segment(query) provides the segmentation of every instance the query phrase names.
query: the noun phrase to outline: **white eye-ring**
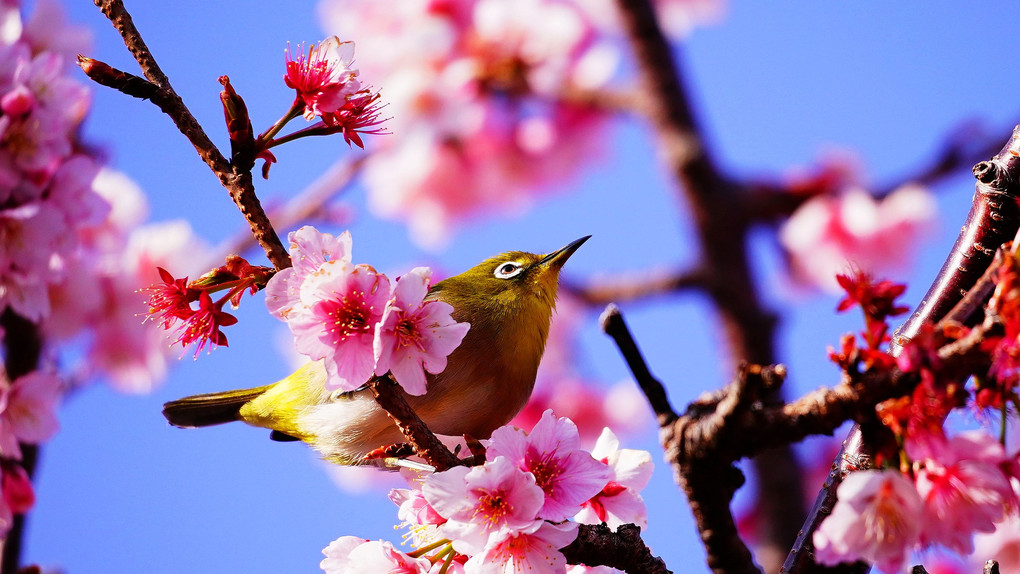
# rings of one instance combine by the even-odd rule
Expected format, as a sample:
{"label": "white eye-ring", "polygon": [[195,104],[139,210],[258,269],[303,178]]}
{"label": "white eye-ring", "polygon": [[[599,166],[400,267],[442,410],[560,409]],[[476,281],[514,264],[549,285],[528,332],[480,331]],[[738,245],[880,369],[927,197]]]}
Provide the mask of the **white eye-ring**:
{"label": "white eye-ring", "polygon": [[505,262],[498,265],[494,271],[494,277],[501,279],[506,279],[514,277],[523,271],[524,266],[514,260],[510,262]]}

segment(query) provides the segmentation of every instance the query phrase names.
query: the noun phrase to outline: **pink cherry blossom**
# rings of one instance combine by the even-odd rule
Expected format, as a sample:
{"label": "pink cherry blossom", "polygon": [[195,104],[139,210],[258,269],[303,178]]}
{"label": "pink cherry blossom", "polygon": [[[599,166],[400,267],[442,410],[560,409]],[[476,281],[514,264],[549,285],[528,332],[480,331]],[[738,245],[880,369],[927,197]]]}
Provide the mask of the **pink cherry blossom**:
{"label": "pink cherry blossom", "polygon": [[921,538],[923,542],[937,543],[962,554],[973,552],[973,533],[978,532],[990,533],[995,529],[994,522],[1001,520],[1008,507],[1015,506],[1015,496],[1009,479],[1000,468],[1007,460],[1004,450],[996,440],[981,431],[960,433],[949,440],[942,452],[936,454],[935,459],[926,459],[917,474],[917,490],[924,502]]}
{"label": "pink cherry blossom", "polygon": [[19,463],[5,462],[0,468],[0,536],[4,536],[11,526],[14,514],[22,514],[33,508],[35,501],[35,495],[31,480],[25,470]]}
{"label": "pink cherry blossom", "polygon": [[420,489],[392,489],[388,496],[391,501],[398,505],[398,518],[402,520],[402,524],[408,527],[412,539],[417,546],[428,544],[440,538],[438,528],[448,520],[440,515],[428,502]]}
{"label": "pink cherry blossom", "polygon": [[505,457],[497,457],[483,465],[472,468],[458,467],[427,477],[422,488],[425,498],[439,514],[449,519],[440,529],[452,541],[457,552],[472,555],[482,551],[493,537],[500,537],[508,533],[535,532],[543,523],[536,515],[543,505],[544,493],[536,484],[534,476],[521,470]]}
{"label": "pink cherry blossom", "polygon": [[320,566],[326,574],[353,574],[373,572],[396,574],[427,574],[432,564],[425,558],[414,558],[394,548],[392,544],[386,541],[371,541],[351,536],[344,536],[332,542],[322,551],[326,558],[320,562]]}
{"label": "pink cherry blossom", "polygon": [[916,245],[935,218],[935,202],[929,191],[919,186],[904,186],[881,200],[876,200],[861,188],[853,187],[836,196],[820,195],[805,202],[784,224],[780,233],[781,243],[790,255],[790,262],[799,278],[830,291],[837,292],[835,276],[853,267],[877,274],[883,274],[897,269],[910,261],[912,256],[910,249],[888,249],[889,245],[907,246]]}
{"label": "pink cherry blossom", "polygon": [[558,574],[565,571],[566,559],[559,549],[568,545],[576,538],[578,525],[572,522],[557,523],[543,522],[540,527],[532,532],[511,532],[505,533],[491,541],[482,552],[472,556],[464,566],[467,571],[479,574],[507,574],[511,573],[532,574]]}
{"label": "pink cherry blossom", "polygon": [[555,522],[566,520],[578,512],[581,504],[598,494],[609,481],[610,470],[607,465],[593,459],[590,454],[580,449],[580,438],[576,426],[567,418],[556,418],[551,410],[547,410],[529,434],[509,426],[497,428],[487,446],[486,456],[490,460],[502,455],[522,469],[535,475],[536,483],[545,492],[545,501],[538,514],[539,518]]}
{"label": "pink cherry blossom", "polygon": [[418,267],[397,279],[393,292],[393,296],[386,304],[374,340],[375,374],[380,376],[389,371],[397,382],[411,395],[423,395],[426,391],[426,381],[424,371],[434,374],[442,372],[447,365],[447,357],[461,342],[470,327],[469,323],[458,323],[450,316],[454,308],[447,303],[433,300],[424,301],[429,287],[431,271],[427,268]]}
{"label": "pink cherry blossom", "polygon": [[286,54],[286,73],[284,77],[286,84],[297,91],[297,99],[304,104],[304,116],[308,121],[319,115],[328,125],[336,112],[346,104],[349,97],[361,90],[361,84],[357,78],[358,72],[351,67],[354,47],[353,42],[342,42],[335,36],[310,46],[306,55],[303,44],[298,46],[296,58],[292,56],[288,47]]}
{"label": "pink cherry blossom", "polygon": [[604,522],[612,529],[624,524],[633,523],[644,529],[647,525],[647,511],[643,499],[639,493],[647,484],[653,471],[653,464],[649,452],[630,449],[620,449],[617,437],[610,429],[606,428],[601,435],[591,453],[594,458],[607,465],[611,472],[609,481],[600,492],[584,503],[581,510],[575,517],[578,522],[588,524],[596,524]]}
{"label": "pink cherry blossom", "polygon": [[352,240],[349,232],[345,231],[338,236],[320,232],[310,226],[304,226],[288,235],[293,266],[278,272],[268,283],[266,289],[266,301],[269,312],[286,321],[291,311],[301,303],[301,288],[308,276],[317,272],[329,261],[351,262]]}
{"label": "pink cherry blossom", "polygon": [[974,572],[981,571],[986,560],[993,559],[999,563],[1000,571],[1004,573],[1020,572],[1020,514],[1014,511],[996,525],[994,532],[979,534],[974,538],[975,549],[971,556],[971,566]]}
{"label": "pink cherry blossom", "polygon": [[319,272],[306,280],[301,290],[307,289],[308,296],[302,298],[306,308],[290,315],[288,319],[297,350],[315,360],[323,359],[329,378],[326,387],[332,389],[355,390],[369,381],[375,369],[373,346],[376,328],[390,295],[389,280],[367,265],[351,265],[343,260],[332,260],[323,265]]}
{"label": "pink cherry blossom", "polygon": [[566,574],[623,574],[623,572],[617,569],[606,566],[567,565]]}
{"label": "pink cherry blossom", "polygon": [[831,514],[822,523],[813,536],[816,560],[827,565],[864,560],[887,572],[903,572],[909,553],[920,542],[921,520],[923,502],[912,482],[897,470],[865,470],[851,473],[844,480],[837,490],[837,502]]}
{"label": "pink cherry blossom", "polygon": [[1,378],[0,383],[4,383],[0,391],[0,454],[7,458],[21,459],[19,443],[40,444],[52,437],[59,428],[56,416],[56,408],[63,388],[60,379],[54,374],[41,371],[33,371],[8,384]]}

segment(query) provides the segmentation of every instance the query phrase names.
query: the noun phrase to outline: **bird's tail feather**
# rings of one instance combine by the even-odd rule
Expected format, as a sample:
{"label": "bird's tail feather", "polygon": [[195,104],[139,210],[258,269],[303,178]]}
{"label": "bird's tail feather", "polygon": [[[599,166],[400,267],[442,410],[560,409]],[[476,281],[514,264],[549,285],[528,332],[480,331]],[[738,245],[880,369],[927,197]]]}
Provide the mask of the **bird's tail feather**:
{"label": "bird's tail feather", "polygon": [[164,403],[163,414],[170,424],[178,427],[189,428],[210,426],[240,420],[239,411],[244,404],[259,396],[274,385],[190,396]]}

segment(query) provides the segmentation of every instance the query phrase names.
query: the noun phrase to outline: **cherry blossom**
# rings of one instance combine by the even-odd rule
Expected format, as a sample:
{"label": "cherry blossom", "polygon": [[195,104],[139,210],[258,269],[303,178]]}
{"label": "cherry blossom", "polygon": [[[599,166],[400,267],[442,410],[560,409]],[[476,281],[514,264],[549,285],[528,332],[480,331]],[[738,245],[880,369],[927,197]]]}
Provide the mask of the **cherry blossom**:
{"label": "cherry blossom", "polygon": [[565,547],[576,538],[578,525],[571,522],[556,524],[544,521],[539,528],[531,532],[523,531],[505,533],[491,541],[483,551],[471,557],[465,565],[465,570],[472,573],[485,574],[523,573],[534,574],[558,574],[565,571],[566,559],[559,549]]}
{"label": "cherry blossom", "polygon": [[24,514],[33,507],[35,502],[35,495],[31,480],[24,468],[19,463],[5,462],[0,467],[0,537],[4,536],[12,524],[13,514]]}
{"label": "cherry blossom", "polygon": [[482,551],[490,541],[511,533],[532,533],[544,523],[536,517],[544,502],[544,494],[532,474],[522,471],[507,458],[497,457],[483,465],[472,468],[458,467],[426,477],[422,487],[424,497],[438,513],[449,520],[440,527],[443,533],[453,541],[454,548],[459,552],[472,555]]}
{"label": "cherry blossom", "polygon": [[633,523],[644,529],[647,525],[647,511],[643,500],[639,493],[647,484],[653,471],[653,465],[650,453],[631,449],[620,449],[617,437],[609,428],[604,429],[591,453],[592,457],[607,465],[611,472],[609,481],[600,492],[584,503],[582,509],[575,517],[578,522],[588,524],[596,524],[604,522],[612,529],[628,523]]}
{"label": "cherry blossom", "polygon": [[361,84],[357,78],[358,72],[351,67],[354,47],[353,42],[342,42],[335,36],[309,47],[306,55],[303,44],[298,46],[296,57],[291,55],[289,47],[286,52],[286,73],[284,77],[287,86],[296,90],[298,99],[304,106],[303,116],[309,120],[320,115],[328,124],[337,112],[346,104],[349,97],[361,90]]}
{"label": "cherry blossom", "polygon": [[865,470],[850,473],[837,489],[837,502],[832,512],[815,532],[813,538],[816,560],[827,565],[864,560],[887,572],[900,572],[904,569],[909,552],[919,543],[923,502],[912,482],[897,470]]}
{"label": "cherry blossom", "polygon": [[539,518],[555,522],[565,520],[580,511],[580,505],[600,492],[610,479],[610,468],[597,461],[588,453],[580,450],[580,438],[575,424],[567,418],[555,418],[551,410],[547,410],[529,434],[508,426],[496,429],[487,445],[486,455],[489,460],[503,455],[523,470],[535,475],[536,483],[545,492],[545,501],[538,514]]}
{"label": "cherry blossom", "polygon": [[784,224],[780,233],[780,241],[788,253],[796,275],[807,283],[835,292],[837,288],[834,277],[852,267],[863,269],[873,273],[887,273],[908,263],[912,255],[909,249],[888,249],[889,244],[906,247],[916,244],[935,219],[935,203],[929,191],[919,186],[904,186],[878,201],[861,188],[852,187],[835,196],[819,195],[805,202]]}
{"label": "cherry blossom", "polygon": [[426,392],[425,370],[435,375],[445,369],[448,355],[459,345],[470,327],[469,323],[457,323],[451,316],[454,307],[442,301],[424,301],[429,287],[431,271],[423,267],[418,267],[397,279],[392,298],[387,302],[374,338],[375,375],[384,375],[388,370],[397,382],[411,395],[420,395]]}
{"label": "cherry blossom", "polygon": [[53,436],[59,427],[56,416],[56,409],[62,390],[62,383],[55,374],[41,371],[34,371],[16,379],[9,383],[4,379],[0,379],[0,445],[0,455],[6,458],[19,460],[22,456],[19,443],[34,444],[41,444]]}
{"label": "cherry blossom", "polygon": [[917,475],[917,490],[924,502],[921,541],[940,544],[962,554],[973,552],[973,533],[978,532],[989,533],[995,531],[994,523],[1002,519],[1007,507],[1015,507],[1016,496],[1008,478],[1001,469],[1008,460],[1002,447],[995,439],[978,430],[953,436],[934,459],[925,460]]}
{"label": "cherry blossom", "polygon": [[432,565],[426,558],[414,558],[394,548],[392,544],[386,541],[371,541],[351,536],[344,536],[332,542],[322,552],[327,557],[321,561],[320,566],[326,574],[352,574],[364,572],[384,572],[394,574],[426,574]]}
{"label": "cherry blossom", "polygon": [[352,241],[350,233],[346,231],[335,237],[331,234],[319,232],[313,226],[304,226],[289,234],[290,254],[293,266],[279,271],[266,286],[266,300],[270,313],[282,319],[286,320],[293,309],[301,303],[302,287],[308,276],[319,271],[328,262],[335,261],[351,263]]}

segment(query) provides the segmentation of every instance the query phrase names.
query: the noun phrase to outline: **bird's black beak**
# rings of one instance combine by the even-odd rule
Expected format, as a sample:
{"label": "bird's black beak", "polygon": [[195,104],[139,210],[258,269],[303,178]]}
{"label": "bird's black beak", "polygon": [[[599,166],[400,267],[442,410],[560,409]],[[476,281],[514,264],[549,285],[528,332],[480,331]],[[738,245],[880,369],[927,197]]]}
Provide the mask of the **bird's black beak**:
{"label": "bird's black beak", "polygon": [[561,268],[568,258],[585,242],[592,236],[590,235],[578,239],[555,251],[544,256],[536,265],[543,266],[547,266],[553,268]]}

